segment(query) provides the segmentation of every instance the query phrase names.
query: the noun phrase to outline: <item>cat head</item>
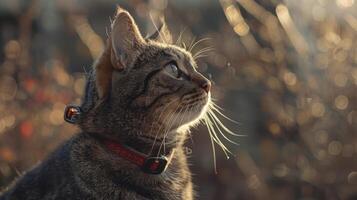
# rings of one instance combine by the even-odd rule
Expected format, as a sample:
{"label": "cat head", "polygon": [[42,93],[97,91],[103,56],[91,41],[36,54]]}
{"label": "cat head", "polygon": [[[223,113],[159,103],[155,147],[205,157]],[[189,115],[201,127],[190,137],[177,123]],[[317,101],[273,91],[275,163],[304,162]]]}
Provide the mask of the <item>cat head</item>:
{"label": "cat head", "polygon": [[111,25],[111,31],[107,40],[106,49],[94,65],[93,73],[89,75],[82,107],[83,115],[80,121],[80,126],[84,131],[96,133],[112,138],[145,138],[149,139],[158,138],[177,139],[178,134],[170,134],[178,129],[197,123],[205,111],[210,101],[211,82],[196,70],[197,66],[190,52],[172,44],[172,38],[166,26],[162,26],[152,35],[146,38],[142,36],[132,16],[125,9],[119,8]]}

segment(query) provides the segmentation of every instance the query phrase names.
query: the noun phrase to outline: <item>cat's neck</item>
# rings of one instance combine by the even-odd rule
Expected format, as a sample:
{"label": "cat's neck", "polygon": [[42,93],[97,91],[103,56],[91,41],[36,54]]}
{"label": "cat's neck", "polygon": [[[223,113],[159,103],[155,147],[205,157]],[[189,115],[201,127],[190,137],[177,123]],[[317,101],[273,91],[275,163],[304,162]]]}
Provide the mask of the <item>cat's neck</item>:
{"label": "cat's neck", "polygon": [[[167,185],[172,183],[165,180],[169,179],[181,182],[187,179],[186,175],[188,170],[186,161],[186,157],[183,151],[182,146],[178,144],[175,148],[175,153],[165,172],[159,175],[150,175],[144,172],[136,165],[128,161],[109,152],[107,148],[100,142],[87,134],[81,134],[73,139],[71,154],[71,165],[76,175],[76,178],[83,187],[90,189],[91,192],[96,193],[111,193],[121,187],[125,187],[129,185],[143,189],[152,188],[156,190],[157,185],[163,185],[159,188],[171,188]],[[102,175],[98,183],[95,177]],[[181,176],[176,178],[177,174],[184,174]]]}
{"label": "cat's neck", "polygon": [[[163,155],[166,156],[176,148],[182,146],[184,141],[184,136],[181,136],[174,141],[170,141],[169,139],[161,139],[158,137],[151,137],[143,136],[139,134],[125,134],[125,137],[117,138],[119,137],[113,138],[107,137],[103,134],[93,133],[83,133],[86,135],[95,140],[102,145],[106,147],[105,143],[117,143],[118,145],[126,147],[135,151],[141,154],[149,156],[159,156]],[[186,135],[183,133],[179,134],[175,132],[170,134],[174,135]]]}

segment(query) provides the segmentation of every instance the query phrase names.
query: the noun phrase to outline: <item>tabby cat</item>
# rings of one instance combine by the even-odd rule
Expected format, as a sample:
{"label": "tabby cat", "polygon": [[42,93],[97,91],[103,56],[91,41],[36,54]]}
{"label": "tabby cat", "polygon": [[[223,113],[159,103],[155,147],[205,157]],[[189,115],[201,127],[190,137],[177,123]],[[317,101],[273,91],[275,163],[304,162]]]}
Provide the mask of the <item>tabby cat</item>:
{"label": "tabby cat", "polygon": [[81,131],[50,155],[47,159],[15,181],[1,196],[1,200],[75,199],[82,200],[92,200],[96,199],[115,200],[125,199],[134,200],[138,199],[173,200],[189,200],[194,198],[190,172],[187,165],[186,156],[183,150],[183,144],[188,132],[189,127],[197,123],[203,115],[209,104],[211,83],[196,70],[196,64],[191,54],[182,48],[172,44],[172,38],[165,24],[148,38],[143,37],[131,15],[124,9],[118,8],[109,33],[105,50],[95,64],[92,72],[88,74],[85,92],[80,110],[70,110],[81,112],[76,121]]}

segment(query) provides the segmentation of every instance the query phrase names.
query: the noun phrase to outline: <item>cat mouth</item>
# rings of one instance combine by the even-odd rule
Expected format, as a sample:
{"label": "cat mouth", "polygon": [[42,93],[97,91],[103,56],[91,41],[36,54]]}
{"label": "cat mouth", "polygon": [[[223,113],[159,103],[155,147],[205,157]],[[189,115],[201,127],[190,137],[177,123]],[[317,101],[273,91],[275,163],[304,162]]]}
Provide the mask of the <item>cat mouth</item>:
{"label": "cat mouth", "polygon": [[196,92],[192,92],[185,95],[181,98],[182,105],[186,107],[200,107],[203,105],[208,104],[210,98],[210,94],[209,94],[205,92],[200,92],[194,91]]}

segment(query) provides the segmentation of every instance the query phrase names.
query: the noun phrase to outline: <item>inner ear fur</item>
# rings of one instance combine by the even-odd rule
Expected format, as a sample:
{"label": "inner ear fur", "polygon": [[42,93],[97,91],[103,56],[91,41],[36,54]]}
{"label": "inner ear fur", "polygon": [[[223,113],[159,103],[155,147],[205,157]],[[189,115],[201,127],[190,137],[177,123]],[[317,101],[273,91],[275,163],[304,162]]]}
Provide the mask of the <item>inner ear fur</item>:
{"label": "inner ear fur", "polygon": [[108,40],[107,42],[107,46],[105,50],[99,58],[95,64],[95,70],[96,86],[98,94],[100,99],[102,99],[108,95],[110,88],[112,78],[112,74],[114,69],[112,65],[111,56],[111,44]]}
{"label": "inner ear fur", "polygon": [[118,69],[123,69],[131,65],[140,52],[140,50],[146,43],[145,39],[142,36],[140,32],[136,23],[130,14],[125,10],[119,7],[118,6],[116,15],[114,20],[111,26],[111,39],[113,54],[113,66]]}

